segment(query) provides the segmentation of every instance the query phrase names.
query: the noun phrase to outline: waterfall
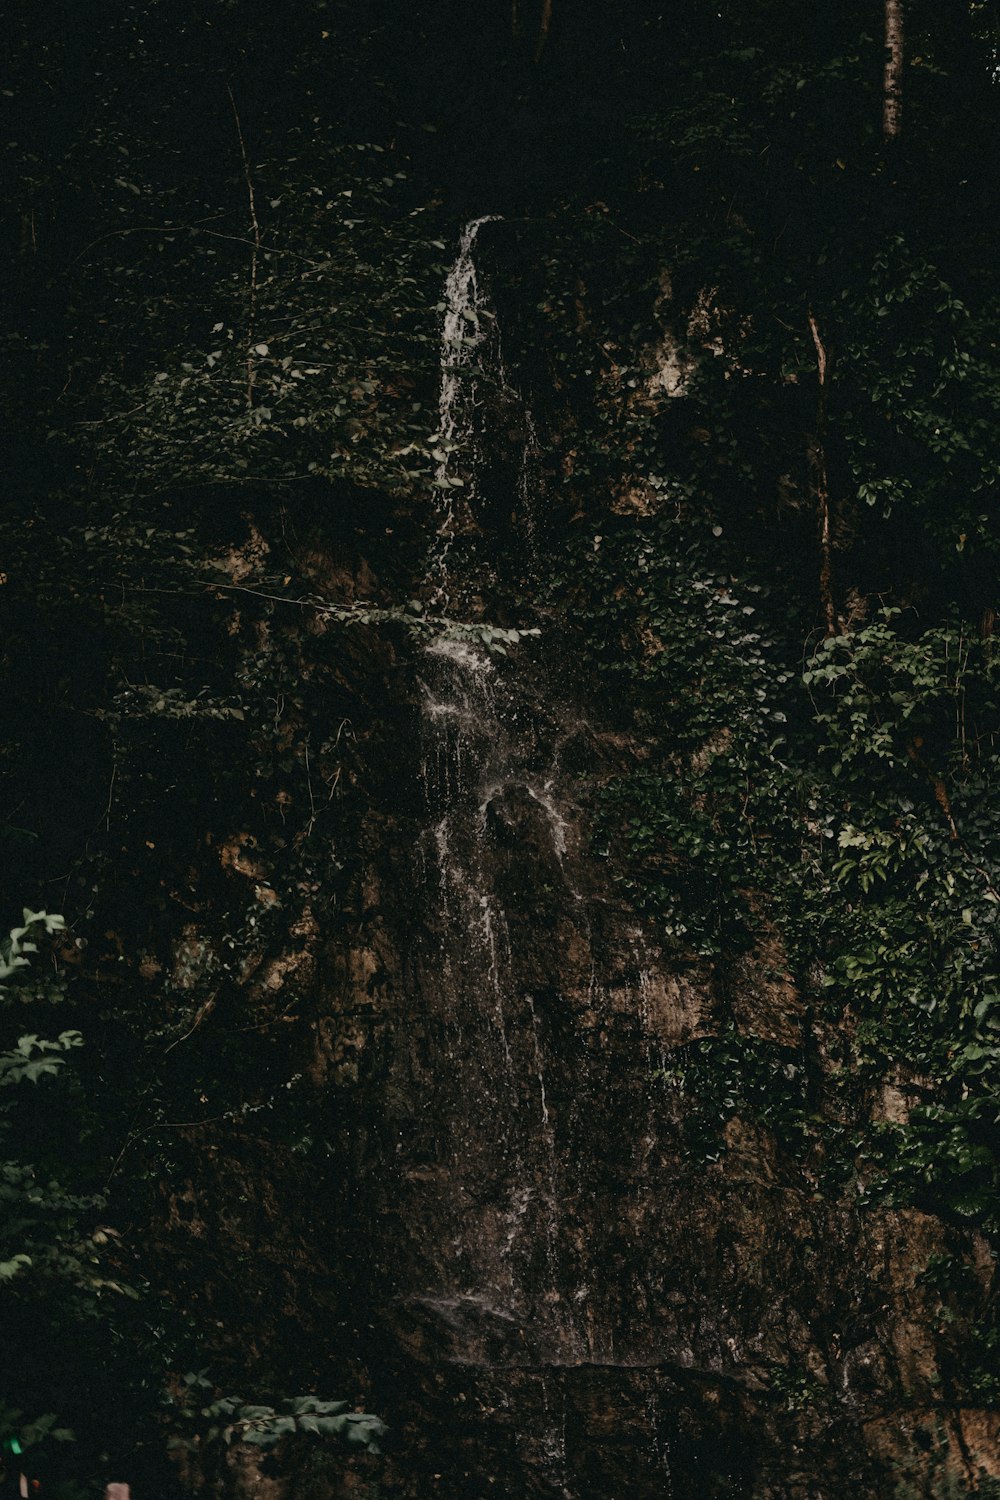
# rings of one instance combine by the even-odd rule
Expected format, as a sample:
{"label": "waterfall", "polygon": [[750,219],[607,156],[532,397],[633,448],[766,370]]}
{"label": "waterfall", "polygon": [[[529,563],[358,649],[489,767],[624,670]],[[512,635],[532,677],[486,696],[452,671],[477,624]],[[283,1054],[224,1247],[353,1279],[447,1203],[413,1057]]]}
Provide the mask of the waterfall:
{"label": "waterfall", "polygon": [[490,294],[489,277],[482,274],[477,260],[480,233],[484,225],[503,222],[498,215],[484,215],[469,222],[461,233],[458,251],[445,279],[437,430],[433,452],[437,462],[434,484],[438,498],[434,540],[428,566],[431,603],[438,607],[455,606],[456,569],[452,553],[456,537],[474,537],[496,525],[497,496],[482,492],[491,488],[483,482],[498,468],[498,451],[504,449],[502,491],[506,515],[502,520],[506,550],[511,551],[512,530],[519,534],[522,565],[531,573],[538,572],[537,498],[540,488],[541,444],[531,405],[508,371],[498,313]]}
{"label": "waterfall", "polygon": [[530,407],[526,402],[524,410],[525,438],[519,468],[517,483],[517,496],[527,544],[528,560],[533,571],[538,571],[540,561],[539,550],[537,500],[540,489],[540,467],[541,447],[536,423]]}
{"label": "waterfall", "polygon": [[[415,1225],[413,1255],[423,1269],[407,1304],[432,1322],[434,1346],[452,1366],[492,1372],[500,1383],[528,1369],[540,1380],[541,1405],[522,1432],[526,1463],[545,1478],[541,1494],[568,1499],[578,1493],[566,1373],[602,1367],[632,1371],[654,1369],[655,1357],[600,1240],[584,1234],[594,1191],[606,1182],[608,1152],[621,1152],[624,1172],[637,1174],[656,1149],[660,1097],[650,1081],[664,1058],[663,1026],[672,1002],[658,968],[660,956],[634,919],[608,921],[609,893],[596,894],[570,748],[592,733],[569,702],[558,700],[548,673],[526,657],[494,657],[478,642],[443,637],[424,647],[418,659],[420,718],[419,772],[424,814],[410,871],[421,939],[413,958],[423,1051],[413,1054],[403,1092],[419,1090],[434,1139],[403,1177],[407,1206],[399,1214]],[[441,507],[427,568],[436,597],[452,612],[480,559],[451,551],[454,538],[476,524],[475,503],[489,482],[495,437],[489,424],[495,394],[515,402],[524,451],[514,455],[511,503],[534,552],[533,522],[542,444],[530,411],[504,366],[500,330],[475,258],[484,216],[466,225],[445,285],[437,481]],[[608,1098],[613,1085],[601,1037],[602,1017],[621,1016],[633,1043],[635,1077],[626,1079],[631,1138]],[[648,1454],[661,1495],[669,1496],[668,1441],[650,1407]],[[619,1231],[613,1218],[605,1226],[611,1244]]]}
{"label": "waterfall", "polygon": [[[500,888],[502,853],[496,825],[511,797],[539,810],[538,827],[547,839],[554,870],[561,870],[567,836],[565,819],[546,780],[537,790],[526,765],[535,749],[531,736],[518,735],[518,719],[525,717],[515,689],[482,648],[444,639],[425,648],[421,662],[422,734],[421,777],[429,817],[423,840],[425,861],[437,867],[432,887],[441,942],[438,993],[446,1029],[464,1039],[464,1055],[472,1060],[459,1084],[460,1099],[449,1111],[459,1127],[451,1149],[459,1171],[475,1127],[465,1112],[488,1113],[497,1178],[497,1237],[492,1246],[482,1239],[473,1250],[489,1288],[468,1286],[462,1293],[495,1303],[499,1291],[527,1322],[535,1322],[554,1359],[582,1355],[569,1313],[573,1302],[560,1284],[560,1170],[554,1121],[548,1101],[542,1023],[533,995],[518,986],[505,892]],[[544,1246],[544,1267],[526,1268],[536,1246]]]}
{"label": "waterfall", "polygon": [[495,1099],[512,1067],[505,1017],[509,943],[505,914],[491,887],[486,822],[489,791],[500,782],[505,769],[508,743],[497,705],[495,666],[483,648],[443,638],[426,647],[421,687],[425,728],[421,774],[432,822],[433,854],[439,873],[439,889],[449,940],[443,954],[445,966],[458,966],[462,978],[475,984],[480,999],[487,999],[494,1033],[492,1053],[495,1064],[488,1091]]}
{"label": "waterfall", "polygon": [[468,404],[462,393],[463,377],[474,370],[479,348],[487,335],[485,320],[490,311],[481,288],[474,253],[476,239],[483,224],[496,221],[497,215],[486,215],[471,221],[463,230],[456,258],[449,271],[444,286],[445,309],[442,342],[439,405],[439,437],[444,450],[436,475],[444,488],[448,488],[450,451],[469,435]]}
{"label": "waterfall", "polygon": [[[477,387],[483,377],[482,345],[488,340],[493,316],[479,279],[475,256],[476,239],[483,224],[496,221],[497,215],[484,215],[469,222],[462,231],[457,254],[445,280],[443,298],[445,306],[442,339],[435,483],[440,495],[440,516],[437,528],[438,540],[430,570],[435,584],[433,603],[447,603],[449,558],[457,524],[455,491],[464,490],[464,510],[467,514],[475,492],[475,436],[474,413],[481,396]],[[470,459],[464,478],[455,473],[454,455]]]}

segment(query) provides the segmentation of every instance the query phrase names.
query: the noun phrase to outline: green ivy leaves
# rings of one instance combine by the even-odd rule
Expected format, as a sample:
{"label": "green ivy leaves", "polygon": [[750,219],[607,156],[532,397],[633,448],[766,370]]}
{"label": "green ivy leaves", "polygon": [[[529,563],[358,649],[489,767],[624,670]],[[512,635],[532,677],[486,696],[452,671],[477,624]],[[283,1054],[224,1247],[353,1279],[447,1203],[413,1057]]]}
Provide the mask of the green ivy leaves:
{"label": "green ivy leaves", "polygon": [[66,924],[62,916],[49,914],[44,911],[34,912],[27,908],[23,908],[23,924],[12,928],[7,938],[0,942],[0,998],[4,993],[3,982],[29,966],[30,960],[24,955],[37,953],[39,947],[33,938],[64,930]]}
{"label": "green ivy leaves", "polygon": [[[381,1453],[380,1442],[389,1429],[384,1422],[372,1414],[350,1410],[346,1401],[324,1401],[310,1395],[286,1399],[281,1410],[265,1404],[246,1403],[238,1396],[224,1397],[195,1409],[185,1401],[181,1406],[181,1415],[198,1430],[197,1441],[207,1443],[220,1442],[226,1446],[238,1443],[267,1448],[275,1445],[280,1439],[298,1434],[340,1438],[350,1446],[364,1449],[374,1454]],[[208,1384],[202,1372],[190,1372],[184,1379],[184,1385],[191,1392]],[[195,1437],[177,1437],[173,1440],[175,1446],[195,1447]]]}

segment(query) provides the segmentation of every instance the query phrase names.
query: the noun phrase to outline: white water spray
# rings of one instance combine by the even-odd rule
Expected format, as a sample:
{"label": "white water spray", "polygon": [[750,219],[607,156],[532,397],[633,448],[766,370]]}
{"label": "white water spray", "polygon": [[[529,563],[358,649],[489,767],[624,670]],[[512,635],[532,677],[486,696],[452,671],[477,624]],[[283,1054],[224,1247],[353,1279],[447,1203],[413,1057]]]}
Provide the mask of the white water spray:
{"label": "white water spray", "polygon": [[433,599],[436,604],[448,599],[448,557],[456,530],[455,493],[464,490],[467,505],[475,495],[475,462],[466,465],[463,477],[455,473],[454,455],[473,454],[475,430],[474,414],[480,398],[475,386],[482,373],[482,346],[488,340],[493,317],[480,282],[475,257],[476,239],[483,225],[496,220],[497,215],[486,215],[468,222],[461,234],[457,256],[449,270],[444,287],[445,310],[442,333],[438,431],[435,452],[438,458],[435,481],[440,497],[441,514],[437,529],[439,544],[431,564],[437,580]]}

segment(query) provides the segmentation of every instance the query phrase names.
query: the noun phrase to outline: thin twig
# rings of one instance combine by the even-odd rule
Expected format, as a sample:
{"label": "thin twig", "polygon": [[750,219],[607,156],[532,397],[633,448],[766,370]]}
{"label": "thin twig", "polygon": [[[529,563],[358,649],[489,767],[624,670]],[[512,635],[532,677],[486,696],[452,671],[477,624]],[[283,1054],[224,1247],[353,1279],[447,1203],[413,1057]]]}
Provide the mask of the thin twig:
{"label": "thin twig", "polygon": [[826,380],[827,358],[825,348],[822,342],[816,318],[810,309],[808,316],[810,327],[817,355],[818,374],[820,387],[825,387]]}
{"label": "thin twig", "polygon": [[255,241],[244,236],[233,235],[201,228],[200,233],[210,237],[245,245],[258,251],[262,250],[271,255],[282,255],[294,258],[310,266],[314,269],[324,269],[330,261],[319,261],[314,257],[307,256],[287,248]]}
{"label": "thin twig", "polygon": [[201,1006],[196,1013],[193,1021],[188,1031],[178,1037],[164,1049],[164,1057],[178,1045],[189,1038],[200,1026],[207,1017],[214,1010],[216,995],[212,994]]}
{"label": "thin twig", "polygon": [[135,1128],[142,1112],[144,1104],[152,1088],[152,1084],[148,1084],[139,1097],[126,1132],[125,1139],[112,1164],[104,1185],[104,1191],[106,1191],[120,1164],[129,1146],[145,1132],[136,1130]]}
{"label": "thin twig", "polygon": [[[217,590],[243,593],[270,601],[312,610],[342,619],[355,612],[360,619],[367,610],[383,616],[391,614],[387,607],[359,600],[346,605],[333,605],[314,600],[275,595],[269,592],[242,585],[211,581],[204,585],[205,595]],[[412,625],[439,625],[446,627],[458,623],[447,616],[428,614],[415,615],[403,622]],[[179,593],[188,591],[140,588],[135,592],[158,593]],[[395,620],[397,616],[393,613],[391,617]]]}
{"label": "thin twig", "polygon": [[114,1160],[104,1185],[105,1193],[128,1149],[136,1142],[157,1130],[191,1128],[216,1123],[231,1117],[233,1111],[225,1114],[200,1121],[180,1122],[172,1122],[150,1125],[137,1131],[131,1129]]}
{"label": "thin twig", "polygon": [[75,265],[100,244],[112,238],[122,237],[137,234],[173,234],[190,233],[197,229],[201,232],[208,232],[201,229],[201,225],[223,216],[214,213],[202,220],[197,220],[190,224],[178,224],[155,226],[137,226],[109,231],[97,237],[81,250],[70,264]]}
{"label": "thin twig", "polygon": [[113,806],[113,795],[117,771],[117,757],[113,763],[109,787],[108,800],[105,816],[105,826],[107,832],[110,828],[110,819]]}
{"label": "thin twig", "polygon": [[308,838],[311,834],[316,820],[316,810],[312,784],[308,738],[304,745],[304,757],[310,808],[310,817],[305,836]]}
{"label": "thin twig", "polygon": [[83,428],[95,428],[118,421],[122,421],[146,409],[149,404],[148,400],[136,406],[123,413],[115,413],[103,419],[82,420],[74,425]]}
{"label": "thin twig", "polygon": [[246,368],[247,408],[252,409],[254,402],[255,371],[254,358],[254,344],[258,289],[258,264],[261,244],[260,229],[256,213],[255,194],[240,117],[231,86],[227,85],[227,91],[233,112],[247,189],[252,241],[246,345]]}

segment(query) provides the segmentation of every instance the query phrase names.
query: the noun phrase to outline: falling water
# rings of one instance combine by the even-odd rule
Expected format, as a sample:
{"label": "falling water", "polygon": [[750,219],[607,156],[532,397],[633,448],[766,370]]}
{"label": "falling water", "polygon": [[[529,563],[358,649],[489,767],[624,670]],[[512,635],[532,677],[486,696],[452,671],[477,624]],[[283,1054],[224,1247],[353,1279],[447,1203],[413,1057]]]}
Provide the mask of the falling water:
{"label": "falling water", "polygon": [[659,1395],[654,1391],[649,1394],[647,1405],[647,1418],[650,1431],[652,1454],[656,1469],[662,1473],[669,1493],[670,1477],[670,1446],[668,1437],[663,1433]]}
{"label": "falling water", "polygon": [[[505,1012],[510,940],[505,913],[495,897],[490,878],[490,854],[483,795],[503,774],[507,739],[498,710],[494,664],[482,647],[444,638],[425,648],[425,677],[421,679],[424,717],[424,745],[420,770],[426,796],[438,815],[431,828],[446,927],[450,935],[443,954],[446,973],[451,979],[457,955],[464,970],[461,983],[487,999],[505,1079],[510,1082],[512,1063]],[[494,1091],[503,1080],[494,1072]]]}
{"label": "falling water", "polygon": [[539,471],[540,467],[541,447],[536,422],[529,406],[525,403],[524,410],[525,439],[520,462],[517,485],[518,507],[527,541],[529,562],[533,570],[538,570],[540,561],[539,548],[537,499],[541,488]]}
{"label": "falling water", "polygon": [[[458,446],[469,431],[469,406],[462,393],[463,377],[476,369],[478,351],[487,334],[483,316],[489,312],[481,287],[474,256],[475,242],[482,224],[495,221],[498,216],[486,215],[471,221],[462,232],[457,256],[447,275],[444,290],[445,310],[441,359],[442,375],[439,400],[439,433],[443,447],[449,450]],[[438,477],[443,480],[447,477],[448,451],[440,462]]]}
{"label": "falling water", "polygon": [[[457,255],[446,278],[444,289],[445,312],[442,335],[436,485],[441,497],[437,547],[431,561],[435,584],[434,603],[448,602],[449,557],[457,526],[455,490],[464,490],[465,510],[471,505],[475,490],[475,411],[481,400],[480,384],[483,376],[482,346],[488,340],[494,318],[480,281],[475,258],[476,240],[482,225],[495,221],[498,215],[485,215],[468,222],[461,235]],[[455,456],[472,460],[461,477],[455,472]]]}
{"label": "falling water", "polygon": [[[437,1317],[457,1362],[511,1370],[527,1363],[544,1372],[616,1363],[615,1288],[602,1284],[600,1261],[574,1234],[591,1160],[603,1150],[567,1097],[564,1060],[551,1048],[553,988],[526,978],[530,956],[519,951],[533,894],[510,888],[509,872],[531,861],[531,887],[549,891],[568,947],[558,960],[557,985],[576,983],[581,1007],[630,1009],[650,1063],[661,1061],[661,1043],[653,1043],[656,954],[637,929],[625,928],[625,949],[596,967],[590,894],[581,869],[580,810],[561,760],[564,742],[587,727],[551,704],[542,675],[528,665],[494,658],[476,641],[445,637],[424,648],[419,665],[422,713],[420,770],[427,815],[416,858],[434,945],[424,992],[445,1041],[449,1075],[433,1077],[443,1170],[432,1178],[445,1206],[448,1251],[432,1285],[412,1299]],[[437,601],[452,609],[462,587],[451,543],[468,519],[490,456],[486,393],[513,389],[502,361],[500,339],[476,264],[477,236],[488,215],[466,225],[445,286],[438,471],[441,512],[429,569]],[[555,1401],[546,1382],[537,1453],[553,1496],[573,1496],[566,1438],[566,1385],[562,1376]],[[532,517],[541,444],[523,401],[525,440],[516,497],[522,521]],[[652,1439],[669,1494],[665,1457],[655,1419]],[[650,1150],[656,1128],[651,1105],[645,1149]]]}
{"label": "falling water", "polygon": [[521,563],[531,575],[539,572],[538,499],[541,489],[541,443],[531,405],[510,375],[505,358],[499,318],[477,260],[480,233],[484,225],[501,222],[499,215],[483,215],[469,222],[461,233],[457,255],[445,279],[437,432],[434,453],[437,460],[434,482],[438,496],[436,535],[429,562],[430,601],[437,606],[454,605],[455,568],[452,553],[456,537],[476,535],[490,503],[479,481],[496,465],[499,448],[505,447],[504,479],[498,488],[521,539]]}
{"label": "falling water", "polygon": [[542,1454],[559,1490],[562,1500],[575,1500],[575,1491],[568,1485],[567,1462],[567,1418],[565,1386],[560,1385],[556,1398],[558,1407],[552,1397],[549,1378],[542,1376],[542,1397],[544,1426],[541,1442]]}

